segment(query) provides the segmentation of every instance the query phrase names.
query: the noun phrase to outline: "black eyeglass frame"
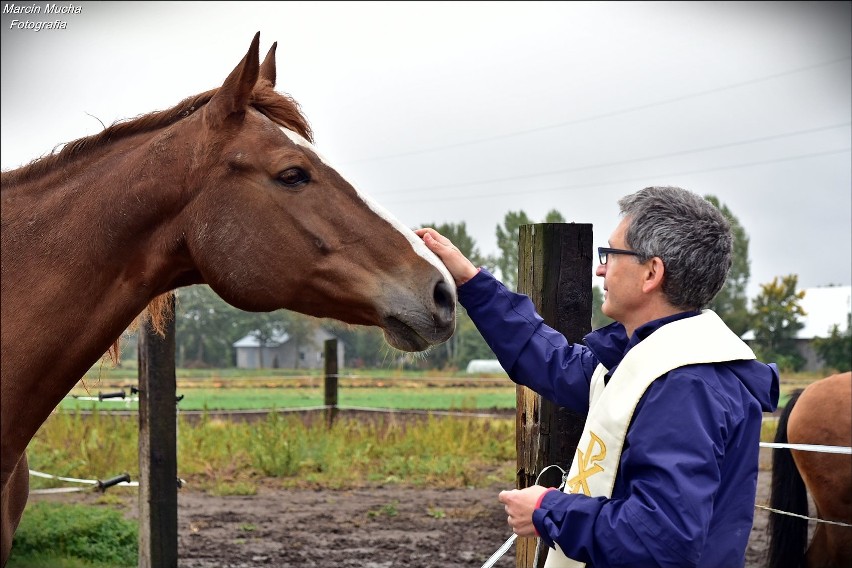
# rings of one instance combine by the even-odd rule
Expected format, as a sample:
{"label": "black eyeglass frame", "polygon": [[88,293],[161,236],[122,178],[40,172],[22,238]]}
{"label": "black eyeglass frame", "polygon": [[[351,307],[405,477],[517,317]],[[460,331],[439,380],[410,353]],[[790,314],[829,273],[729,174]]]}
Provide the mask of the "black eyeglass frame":
{"label": "black eyeglass frame", "polygon": [[608,260],[607,256],[610,254],[619,254],[640,257],[644,256],[635,251],[622,249],[603,247],[598,247],[598,252],[599,260],[601,265],[606,265]]}

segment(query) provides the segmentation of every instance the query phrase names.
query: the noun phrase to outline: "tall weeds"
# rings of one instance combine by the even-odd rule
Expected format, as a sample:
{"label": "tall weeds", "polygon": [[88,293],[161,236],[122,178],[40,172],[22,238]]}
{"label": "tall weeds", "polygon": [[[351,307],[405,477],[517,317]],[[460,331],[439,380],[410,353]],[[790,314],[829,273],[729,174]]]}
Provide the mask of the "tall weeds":
{"label": "tall weeds", "polygon": [[[514,461],[514,421],[510,419],[486,419],[463,417],[429,417],[404,421],[392,414],[365,421],[342,417],[329,429],[322,420],[307,420],[292,414],[270,413],[266,419],[252,423],[225,421],[206,416],[194,422],[180,418],[178,425],[178,474],[194,487],[219,492],[250,492],[257,483],[270,482],[285,486],[351,487],[380,483],[426,484],[445,487],[474,486],[500,481],[509,484],[513,481],[512,465]],[[125,471],[138,478],[137,421],[100,412],[87,417],[76,413],[56,413],[44,424],[28,449],[31,468],[58,475],[82,478],[105,478]],[[54,486],[58,483],[33,478],[33,487]]]}

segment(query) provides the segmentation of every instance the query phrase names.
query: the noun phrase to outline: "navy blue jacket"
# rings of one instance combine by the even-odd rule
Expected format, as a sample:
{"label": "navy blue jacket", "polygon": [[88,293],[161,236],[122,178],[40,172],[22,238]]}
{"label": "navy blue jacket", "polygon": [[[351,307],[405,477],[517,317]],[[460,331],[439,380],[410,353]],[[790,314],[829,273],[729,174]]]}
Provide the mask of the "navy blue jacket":
{"label": "navy blue jacket", "polygon": [[[753,521],[762,413],[775,410],[780,392],[777,368],[753,360],[726,363],[691,365],[672,370],[652,383],[639,402],[629,426],[611,499],[551,491],[545,494],[533,516],[533,524],[546,545],[557,543],[566,555],[594,567],[644,567],[661,566],[723,568],[742,567]],[[644,324],[629,339],[622,324],[614,323],[586,335],[584,345],[568,343],[563,335],[545,325],[527,296],[511,292],[484,269],[458,289],[459,300],[512,380],[528,387],[554,403],[580,413],[588,414],[590,379],[600,361],[612,374],[628,350],[664,324],[699,313],[683,313]]]}

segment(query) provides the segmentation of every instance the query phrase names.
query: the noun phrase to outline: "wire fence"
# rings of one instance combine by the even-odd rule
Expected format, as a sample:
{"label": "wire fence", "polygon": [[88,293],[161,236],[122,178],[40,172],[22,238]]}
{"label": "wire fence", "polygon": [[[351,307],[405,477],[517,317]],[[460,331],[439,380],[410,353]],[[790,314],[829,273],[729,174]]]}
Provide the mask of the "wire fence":
{"label": "wire fence", "polygon": [[[413,409],[402,409],[345,405],[316,405],[300,407],[246,410],[223,410],[218,412],[230,415],[276,413],[314,412],[334,410],[394,414],[476,418],[507,418],[506,414],[437,410]],[[89,487],[69,487],[31,490],[30,494],[72,492],[89,490],[93,488],[104,491],[109,487],[116,485],[121,486],[138,487],[138,482],[132,482],[122,476],[111,480],[81,479],[57,476],[41,472],[30,470],[32,476],[88,485]],[[848,455],[852,455],[852,447],[802,444],[789,444],[769,442],[760,442],[759,447],[769,449],[780,449],[784,448],[793,450]],[[798,517],[814,522],[845,526],[852,526],[846,523],[809,517],[775,509],[756,503],[756,508],[774,513]],[[115,395],[95,397],[73,397],[77,400],[85,400],[103,402],[114,402],[137,401],[138,397],[125,398]],[[209,411],[181,411],[181,414],[194,413],[209,413]],[[771,420],[775,417],[767,417]]]}

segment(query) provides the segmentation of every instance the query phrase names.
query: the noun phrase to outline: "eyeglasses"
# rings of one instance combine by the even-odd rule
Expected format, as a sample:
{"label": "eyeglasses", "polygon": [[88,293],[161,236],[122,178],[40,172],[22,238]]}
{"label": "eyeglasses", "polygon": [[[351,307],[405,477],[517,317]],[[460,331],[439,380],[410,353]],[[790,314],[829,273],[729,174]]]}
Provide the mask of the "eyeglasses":
{"label": "eyeglasses", "polygon": [[608,255],[613,254],[618,254],[634,256],[641,257],[642,255],[638,252],[629,250],[612,248],[602,247],[598,247],[598,251],[599,259],[601,265],[607,265]]}

